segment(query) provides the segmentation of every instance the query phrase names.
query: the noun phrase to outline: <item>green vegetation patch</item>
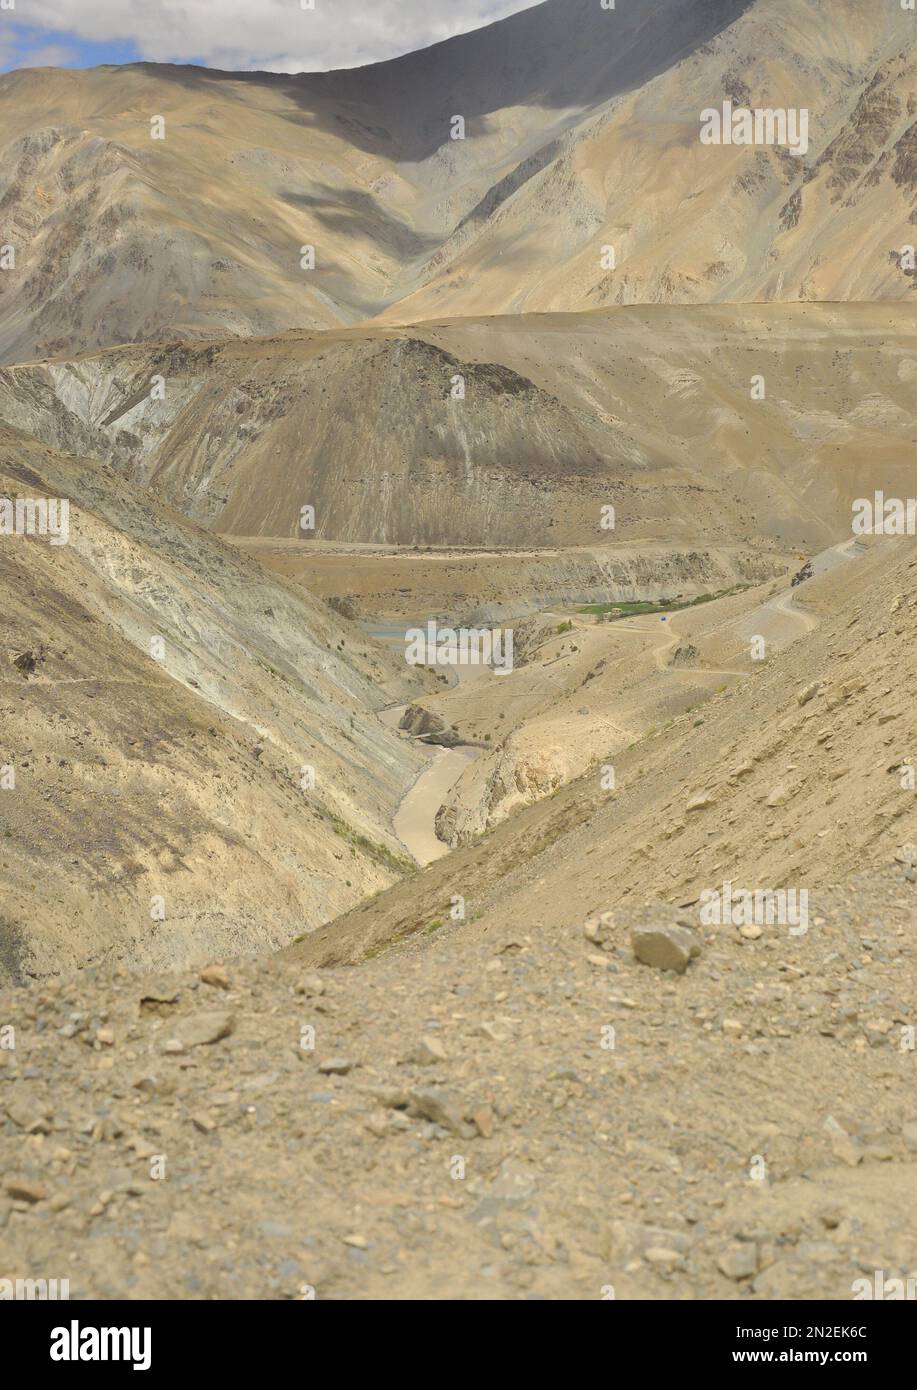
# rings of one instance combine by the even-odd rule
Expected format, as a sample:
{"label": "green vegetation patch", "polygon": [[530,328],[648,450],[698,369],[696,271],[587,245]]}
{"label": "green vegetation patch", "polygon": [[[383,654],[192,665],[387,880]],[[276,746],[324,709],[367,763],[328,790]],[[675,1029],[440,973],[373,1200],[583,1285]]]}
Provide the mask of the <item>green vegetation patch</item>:
{"label": "green vegetation patch", "polygon": [[648,614],[660,614],[674,612],[703,604],[744,591],[751,586],[743,583],[726,590],[715,593],[703,593],[689,600],[665,599],[654,601],[616,601],[586,605],[577,608],[578,614],[613,615],[613,621],[626,617]]}

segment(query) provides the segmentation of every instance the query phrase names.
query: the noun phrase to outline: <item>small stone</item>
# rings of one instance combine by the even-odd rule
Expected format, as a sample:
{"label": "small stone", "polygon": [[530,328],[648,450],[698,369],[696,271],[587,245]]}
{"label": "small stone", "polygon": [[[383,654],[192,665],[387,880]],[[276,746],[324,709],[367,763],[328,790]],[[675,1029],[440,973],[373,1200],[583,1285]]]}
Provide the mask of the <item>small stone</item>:
{"label": "small stone", "polygon": [[738,1020],[728,1018],[723,1020],[722,1025],[722,1031],[727,1037],[737,1038],[741,1037],[744,1031],[743,1024]]}
{"label": "small stone", "polygon": [[714,804],[715,798],[712,792],[705,790],[692,797],[686,805],[686,812],[698,812],[708,808]]}
{"label": "small stone", "polygon": [[803,706],[813,699],[819,693],[821,686],[819,682],[815,682],[808,685],[798,692],[796,697],[798,705]]}
{"label": "small stone", "polygon": [[882,1045],[894,1026],[892,1019],[878,1017],[864,1020],[862,1027],[870,1046],[875,1047]]}
{"label": "small stone", "polygon": [[108,1028],[99,1028],[96,1032],[95,1039],[100,1045],[107,1046],[113,1046],[115,1042],[115,1035],[112,1029]]}
{"label": "small stone", "polygon": [[717,1261],[717,1267],[728,1278],[735,1281],[740,1281],[753,1276],[757,1273],[758,1265],[758,1255],[756,1246],[752,1244],[744,1244],[731,1248],[720,1255]]}
{"label": "small stone", "polygon": [[477,1129],[482,1138],[486,1139],[493,1136],[495,1125],[495,1118],[492,1109],[488,1106],[483,1106],[476,1109],[471,1115],[471,1120]]}
{"label": "small stone", "polygon": [[740,935],[747,940],[758,940],[763,934],[763,930],[761,926],[753,923],[746,923],[740,929]]}
{"label": "small stone", "polygon": [[367,1094],[373,1098],[377,1104],[385,1108],[402,1110],[407,1108],[409,1101],[408,1092],[400,1088],[384,1086],[371,1086],[366,1088]]}
{"label": "small stone", "polygon": [[145,991],[140,997],[141,1006],[146,1003],[157,1004],[174,1004],[178,1000],[180,992],[178,988],[163,982],[155,982],[146,984]]}
{"label": "small stone", "polygon": [[235,1027],[235,1019],[232,1013],[221,1011],[203,1011],[182,1019],[175,1028],[174,1036],[187,1048],[216,1043],[232,1034]]}
{"label": "small stone", "polygon": [[679,1252],[666,1247],[654,1247],[646,1249],[643,1256],[646,1262],[657,1268],[670,1271],[676,1268],[681,1262],[682,1257]]}
{"label": "small stone", "polygon": [[771,790],[766,799],[766,804],[770,809],[784,805],[789,799],[791,794],[789,788],[782,784]]}
{"label": "small stone", "polygon": [[50,1112],[44,1108],[36,1105],[26,1098],[12,1099],[6,1106],[6,1114],[19,1128],[30,1134],[51,1134],[50,1117]]}
{"label": "small stone", "polygon": [[228,990],[232,988],[231,981],[223,965],[216,963],[204,967],[199,974],[202,982],[219,989]]}
{"label": "small stone", "polygon": [[336,1056],[327,1059],[321,1062],[318,1067],[319,1072],[326,1075],[347,1075],[352,1069],[354,1065],[353,1061],[347,1057]]}
{"label": "small stone", "polygon": [[409,1099],[412,1112],[462,1137],[470,1137],[475,1131],[465,1123],[464,1115],[458,1102],[452,1094],[438,1087],[424,1087],[411,1090]]}
{"label": "small stone", "polygon": [[917,844],[911,843],[906,843],[899,848],[895,855],[896,862],[901,863],[909,867],[913,867],[917,866]]}
{"label": "small stone", "polygon": [[322,996],[325,992],[325,984],[318,973],[311,972],[300,979],[294,988],[294,993],[307,996]]}
{"label": "small stone", "polygon": [[46,1188],[40,1183],[24,1178],[13,1177],[5,1180],[5,1189],[8,1196],[14,1200],[22,1201],[32,1204],[45,1200],[48,1194]]}
{"label": "small stone", "polygon": [[364,1127],[377,1138],[384,1138],[390,1130],[390,1119],[386,1110],[376,1109],[364,1121]]}
{"label": "small stone", "polygon": [[425,1035],[409,1054],[407,1060],[420,1065],[432,1065],[438,1063],[445,1063],[448,1059],[448,1054],[440,1039],[434,1036]]}
{"label": "small stone", "polygon": [[600,945],[610,937],[614,926],[614,916],[612,912],[606,911],[589,917],[583,926],[583,933],[587,940],[596,945]]}
{"label": "small stone", "polygon": [[360,1233],[352,1233],[343,1237],[344,1244],[356,1249],[364,1250],[368,1248],[369,1243],[366,1237]]}
{"label": "small stone", "polygon": [[847,1166],[854,1167],[860,1163],[863,1156],[862,1152],[848,1135],[842,1131],[840,1132],[830,1131],[829,1134],[831,1150],[835,1158]]}

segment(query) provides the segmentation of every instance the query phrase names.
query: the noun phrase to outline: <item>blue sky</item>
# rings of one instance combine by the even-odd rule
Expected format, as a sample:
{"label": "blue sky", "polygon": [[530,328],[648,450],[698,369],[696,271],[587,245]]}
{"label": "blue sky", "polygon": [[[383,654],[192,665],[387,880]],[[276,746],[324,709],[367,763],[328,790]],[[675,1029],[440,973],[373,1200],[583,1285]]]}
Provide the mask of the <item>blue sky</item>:
{"label": "blue sky", "polygon": [[0,70],[41,66],[81,67],[142,60],[189,63],[238,70],[261,68],[277,71],[300,71],[352,66],[396,56],[529,7],[537,0],[312,0],[311,10],[299,0],[12,0],[13,9],[0,9]]}
{"label": "blue sky", "polygon": [[20,67],[47,66],[87,67],[107,63],[124,63],[138,60],[141,56],[132,40],[92,42],[63,31],[43,31],[22,25],[11,25],[5,17],[0,17],[0,70],[6,71]]}

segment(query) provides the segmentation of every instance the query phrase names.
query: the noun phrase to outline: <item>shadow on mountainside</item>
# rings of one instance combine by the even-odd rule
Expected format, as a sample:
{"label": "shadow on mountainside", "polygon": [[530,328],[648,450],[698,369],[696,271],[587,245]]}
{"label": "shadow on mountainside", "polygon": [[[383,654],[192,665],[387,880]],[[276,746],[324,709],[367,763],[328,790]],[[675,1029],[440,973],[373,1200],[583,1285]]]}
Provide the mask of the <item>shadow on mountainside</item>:
{"label": "shadow on mountainside", "polygon": [[462,114],[470,131],[491,112],[519,105],[559,111],[600,105],[649,81],[719,35],[752,6],[748,0],[632,0],[615,10],[601,10],[596,0],[551,0],[483,28],[386,62],[334,72],[298,74],[232,73],[187,66],[141,64],[159,76],[193,88],[230,81],[279,87],[305,114],[288,118],[336,132],[363,150],[411,163],[427,159],[448,140],[449,121],[454,114]]}

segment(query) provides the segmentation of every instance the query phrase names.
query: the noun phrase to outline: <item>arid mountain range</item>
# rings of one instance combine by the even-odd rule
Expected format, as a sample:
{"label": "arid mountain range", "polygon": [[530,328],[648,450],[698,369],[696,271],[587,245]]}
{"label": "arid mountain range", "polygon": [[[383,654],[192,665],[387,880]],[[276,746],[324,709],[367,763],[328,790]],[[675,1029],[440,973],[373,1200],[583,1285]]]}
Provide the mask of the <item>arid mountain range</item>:
{"label": "arid mountain range", "polygon": [[[0,275],[0,360],[14,361],[159,338],[244,336],[340,326],[375,317],[406,324],[439,316],[583,310],[618,304],[828,300],[910,300],[917,280],[901,263],[901,247],[914,241],[913,202],[917,173],[913,15],[890,1],[833,0],[830,25],[820,0],[635,0],[604,11],[595,0],[551,0],[499,23],[402,59],[355,71],[294,77],[143,64],[83,71],[31,70],[0,76],[0,234],[18,250],[16,267]],[[711,146],[699,142],[699,113],[726,100],[750,108],[804,108],[809,111],[809,147],[801,157],[783,147]],[[315,269],[301,268],[305,247],[314,248]],[[452,139],[456,115],[465,120],[464,139]]]}
{"label": "arid mountain range", "polygon": [[[916,1232],[917,535],[851,526],[860,499],[889,498],[917,518],[917,272],[917,15],[891,0],[665,0],[549,0],[485,28],[368,69],[295,76],[149,64],[10,72],[0,84],[0,1276],[71,1260],[75,1298],[849,1299],[860,1275],[915,1279]],[[704,111],[806,112],[798,145],[703,142]],[[407,661],[408,635],[428,628],[501,639],[510,663]],[[702,915],[736,890],[757,916]],[[66,533],[31,523],[66,502]]]}

